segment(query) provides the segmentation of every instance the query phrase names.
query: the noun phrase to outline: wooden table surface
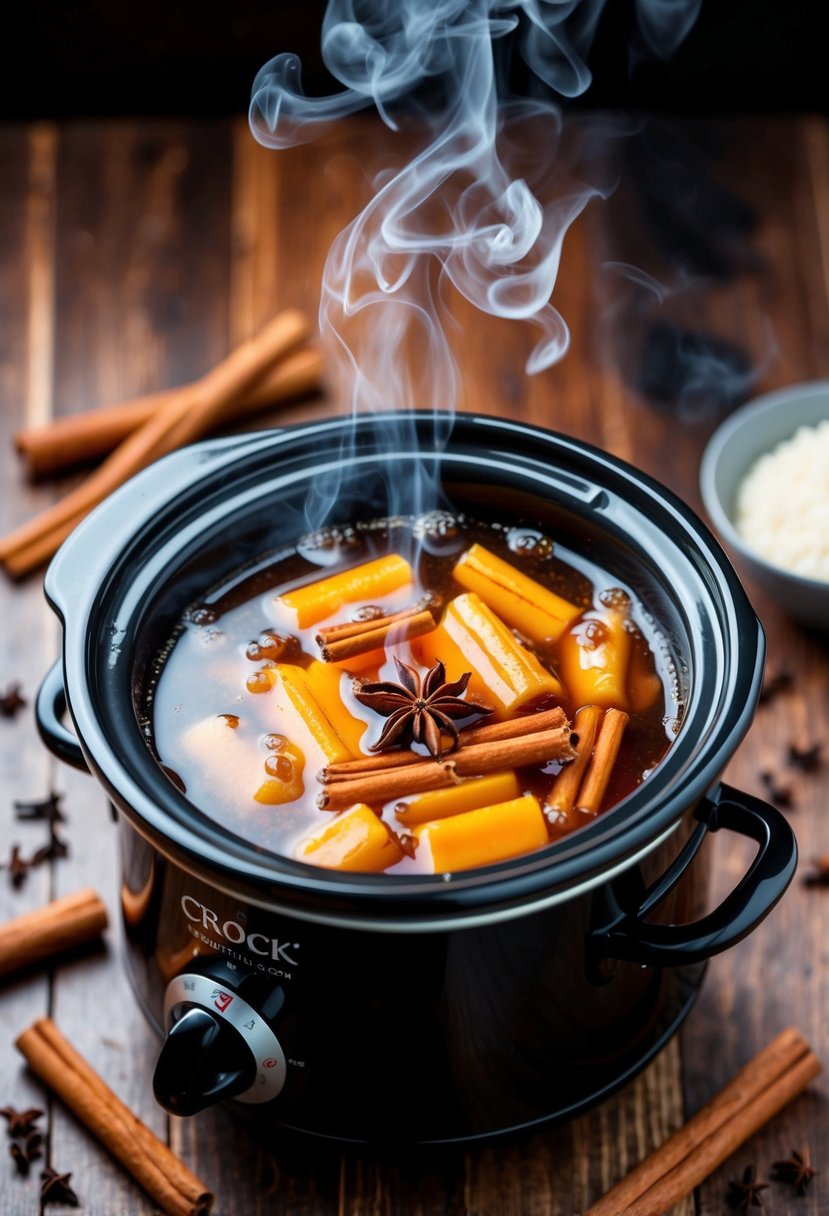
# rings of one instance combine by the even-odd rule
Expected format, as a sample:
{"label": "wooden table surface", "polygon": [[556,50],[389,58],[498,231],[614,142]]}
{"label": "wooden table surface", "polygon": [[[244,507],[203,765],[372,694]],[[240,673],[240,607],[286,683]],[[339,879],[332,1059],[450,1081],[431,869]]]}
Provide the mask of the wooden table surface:
{"label": "wooden table surface", "polygon": [[[0,872],[0,919],[90,883],[108,901],[114,924],[103,950],[4,985],[0,993],[0,1105],[47,1105],[47,1161],[69,1171],[89,1216],[151,1212],[153,1206],[78,1124],[27,1075],[11,1041],[35,1017],[49,1012],[124,1100],[183,1156],[218,1194],[217,1211],[235,1216],[263,1213],[574,1216],[690,1114],[782,1028],[794,1023],[829,1062],[829,891],[802,881],[813,856],[829,852],[828,766],[811,776],[786,767],[788,742],[829,744],[829,652],[751,589],[769,640],[768,671],[791,670],[795,686],[762,709],[726,775],[734,785],[763,796],[762,770],[772,770],[792,794],[791,819],[801,847],[801,870],[781,905],[745,942],[711,963],[701,996],[681,1032],[641,1076],[615,1098],[571,1124],[491,1146],[426,1159],[261,1142],[226,1110],[211,1110],[188,1121],[169,1119],[153,1102],[150,1081],[157,1045],[136,1006],[125,977],[117,918],[117,833],[98,785],[51,760],[36,736],[30,706],[40,679],[59,651],[59,630],[36,577],[19,586],[0,582],[0,690],[19,680],[30,707],[13,719],[0,719],[0,857],[17,841],[27,856],[41,843],[44,827],[15,821],[12,800],[63,793],[71,857],[33,871],[19,891]],[[388,132],[356,122],[319,145],[280,154],[256,147],[243,124],[171,121],[0,128],[0,527],[4,531],[54,499],[68,484],[27,487],[9,442],[15,427],[185,380],[203,371],[280,307],[294,303],[315,312],[324,257],[333,237],[370,196],[369,173],[397,148]],[[672,188],[680,219],[662,204],[642,209],[626,176],[615,199],[589,208],[567,240],[554,301],[572,328],[572,347],[562,363],[530,381],[521,371],[532,337],[521,327],[456,310],[463,377],[461,408],[518,418],[590,439],[658,476],[698,509],[698,456],[717,419],[716,408],[697,401],[687,408],[649,403],[636,387],[637,354],[655,296],[606,263],[643,265],[669,290],[660,316],[719,336],[749,352],[758,390],[829,375],[829,129],[821,119],[788,118],[701,123],[660,139],[679,163],[692,146],[715,158],[704,190],[679,173]],[[829,1081],[822,1078],[675,1210],[685,1216],[722,1213],[726,1183],[752,1162],[766,1179],[771,1162],[808,1142],[821,1173],[803,1199],[776,1182],[764,1193],[767,1212],[803,1216],[829,1211]],[[0,1153],[0,1212],[23,1215],[39,1209],[37,1180],[21,1180]],[[739,879],[748,858],[740,842],[723,834],[717,841],[712,907]],[[666,228],[704,274],[684,275],[652,236]],[[321,396],[282,410],[283,421],[330,415],[339,404]],[[718,195],[712,181],[734,191],[754,213],[754,230],[730,195]]]}

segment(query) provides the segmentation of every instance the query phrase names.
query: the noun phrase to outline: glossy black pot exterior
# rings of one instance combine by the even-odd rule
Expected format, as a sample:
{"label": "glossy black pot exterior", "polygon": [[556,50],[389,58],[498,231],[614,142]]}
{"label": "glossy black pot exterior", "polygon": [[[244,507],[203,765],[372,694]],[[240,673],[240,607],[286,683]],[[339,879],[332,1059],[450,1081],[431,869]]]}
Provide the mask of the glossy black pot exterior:
{"label": "glossy black pot exterior", "polygon": [[[444,454],[434,457],[449,502],[479,515],[489,508],[542,529],[589,555],[637,591],[676,661],[684,714],[679,736],[652,776],[622,803],[574,836],[524,858],[445,878],[339,874],[263,853],[198,813],[164,776],[149,750],[140,715],[152,663],[172,635],[182,610],[222,576],[294,541],[303,530],[302,505],[309,485],[324,468],[343,468],[336,522],[349,522],[382,509],[387,494],[375,420],[360,420],[346,452],[341,445],[351,423],[335,421],[200,445],[159,462],[111,498],[66,543],[47,574],[47,595],[64,623],[64,664],[46,680],[39,701],[40,727],[52,750],[93,770],[122,814],[124,914],[133,980],[147,1014],[160,1029],[197,996],[209,1007],[235,1001],[265,1038],[242,1098],[261,1117],[316,1134],[356,1140],[437,1141],[484,1136],[571,1114],[612,1091],[652,1057],[688,1010],[707,958],[747,934],[783,893],[794,871],[796,848],[787,823],[772,807],[718,785],[719,775],[748,727],[760,689],[763,635],[737,580],[716,542],[687,508],[641,473],[575,440],[498,420],[460,415]],[[750,835],[760,848],[747,874],[719,910],[703,915],[711,831],[723,827]],[[390,458],[395,477],[405,477],[435,434],[431,416],[411,415],[409,434]],[[170,1073],[179,1057],[168,1051],[156,1087],[170,1107],[185,1113],[200,1105]],[[64,688],[81,748],[58,722]]]}

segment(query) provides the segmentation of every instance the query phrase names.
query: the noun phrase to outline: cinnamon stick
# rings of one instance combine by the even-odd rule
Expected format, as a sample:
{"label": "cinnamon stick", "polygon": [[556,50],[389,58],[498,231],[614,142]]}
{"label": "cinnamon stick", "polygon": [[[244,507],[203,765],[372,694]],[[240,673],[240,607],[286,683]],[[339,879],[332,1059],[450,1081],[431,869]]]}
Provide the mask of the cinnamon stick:
{"label": "cinnamon stick", "polygon": [[[44,426],[23,429],[14,436],[14,445],[24,461],[29,480],[34,481],[106,455],[189,386],[179,386],[99,409],[84,411],[54,419]],[[239,420],[267,407],[311,391],[319,385],[323,370],[322,354],[313,346],[296,351],[269,369],[231,403],[222,421]]]}
{"label": "cinnamon stick", "polygon": [[553,782],[545,804],[545,809],[557,815],[560,822],[572,814],[583,775],[591,758],[603,711],[600,706],[591,705],[580,708],[574,720],[573,728],[578,737],[576,748],[576,756],[573,762],[562,769]]}
{"label": "cinnamon stick", "polygon": [[317,798],[317,805],[324,810],[343,810],[358,803],[378,804],[389,800],[394,797],[404,797],[454,785],[460,780],[451,761],[429,761],[422,758],[419,764],[401,766],[350,780],[337,782],[325,786]]}
{"label": "cinnamon stick", "polygon": [[86,1125],[108,1150],[128,1171],[168,1216],[201,1216],[211,1210],[214,1198],[204,1185],[140,1119],[122,1102],[88,1063],[73,1047],[48,1017],[37,1021],[19,1036],[16,1045],[38,1077],[57,1094],[77,1118]]}
{"label": "cinnamon stick", "polygon": [[84,483],[37,517],[22,525],[0,540],[0,560],[16,578],[35,568],[54,552],[69,530],[90,510],[127,479],[162,455],[193,440],[216,424],[231,402],[277,360],[303,342],[308,337],[308,322],[298,310],[287,310],[273,319],[256,337],[236,349],[203,378],[179,393],[165,408],[154,414],[122,443]]}
{"label": "cinnamon stick", "polygon": [[[336,663],[384,647],[391,638],[396,642],[411,639],[432,631],[436,627],[431,611],[411,609],[369,622],[359,622],[353,631],[344,633],[332,640],[325,637],[328,631],[322,630],[317,636],[323,662]],[[331,629],[343,629],[341,625]]]}
{"label": "cinnamon stick", "polygon": [[605,713],[588,768],[581,788],[576,797],[575,807],[584,813],[597,814],[606,790],[619,749],[624,731],[630,716],[622,710],[610,708]]}
{"label": "cinnamon stick", "polygon": [[743,1143],[798,1094],[820,1073],[822,1065],[798,1030],[789,1027],[759,1053],[693,1117],[591,1207],[585,1216],[660,1216],[696,1187]]}
{"label": "cinnamon stick", "polygon": [[573,759],[574,753],[570,740],[570,728],[568,724],[560,727],[487,743],[467,745],[453,753],[450,758],[440,761],[423,758],[418,762],[327,784],[316,800],[320,808],[328,810],[343,809],[356,803],[379,804],[390,800],[455,784],[462,777],[479,775],[511,768]]}
{"label": "cinnamon stick", "polygon": [[108,918],[106,906],[92,889],[84,889],[14,918],[0,926],[0,976],[8,975],[32,964],[52,957],[98,937],[107,926]]}
{"label": "cinnamon stick", "polygon": [[[459,751],[470,745],[491,743],[564,726],[568,722],[562,708],[556,708],[463,730],[460,736]],[[319,772],[318,781],[325,783],[352,779],[361,775],[366,775],[423,762],[426,757],[411,751],[394,751],[330,764]]]}

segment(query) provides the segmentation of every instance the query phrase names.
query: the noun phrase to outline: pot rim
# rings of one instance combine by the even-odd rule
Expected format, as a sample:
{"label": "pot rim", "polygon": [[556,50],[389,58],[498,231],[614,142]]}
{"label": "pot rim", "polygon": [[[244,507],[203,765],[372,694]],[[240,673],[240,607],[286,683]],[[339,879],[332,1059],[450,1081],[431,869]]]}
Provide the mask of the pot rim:
{"label": "pot rim", "polygon": [[[449,876],[343,874],[260,851],[194,808],[166,777],[147,746],[130,699],[112,692],[117,682],[129,689],[128,662],[143,594],[160,583],[168,564],[243,501],[297,482],[290,457],[306,458],[298,479],[309,480],[309,460],[318,461],[349,434],[366,447],[355,459],[376,466],[379,452],[372,446],[379,421],[401,422],[399,416],[325,420],[231,439],[211,440],[169,455],[131,480],[92,513],[62,547],[46,574],[46,596],[64,625],[63,667],[67,701],[86,760],[117,806],[153,845],[194,875],[263,905],[286,907],[300,918],[375,928],[381,922],[417,930],[526,914],[597,884],[657,846],[687,810],[711,790],[750,723],[759,694],[764,652],[763,633],[738,579],[720,545],[689,507],[649,476],[590,444],[546,430],[483,415],[457,414],[440,466],[448,472],[486,462],[490,472],[508,470],[546,502],[554,489],[582,516],[591,508],[612,531],[615,510],[636,520],[638,544],[647,535],[686,577],[690,602],[673,603],[686,616],[687,631],[698,630],[695,674],[679,735],[649,779],[589,826],[538,851],[494,865]],[[428,433],[434,416],[424,410],[403,419],[417,438]],[[420,460],[422,448],[405,442],[394,458]],[[271,472],[267,485],[250,481],[258,462]]]}

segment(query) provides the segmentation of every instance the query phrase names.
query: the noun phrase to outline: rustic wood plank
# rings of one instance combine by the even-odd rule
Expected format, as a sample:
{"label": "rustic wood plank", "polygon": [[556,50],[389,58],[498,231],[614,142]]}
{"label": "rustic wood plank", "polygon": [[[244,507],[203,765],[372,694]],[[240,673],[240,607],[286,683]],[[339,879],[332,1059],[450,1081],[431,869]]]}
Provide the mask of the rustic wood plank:
{"label": "rustic wood plank", "polygon": [[[51,273],[55,195],[55,129],[46,125],[0,130],[0,461],[0,531],[51,501],[51,489],[15,491],[19,476],[11,446],[13,431],[28,420],[42,419],[50,404],[49,387],[53,355]],[[0,691],[19,680],[28,705],[14,719],[0,719],[0,860],[5,863],[14,842],[27,858],[46,841],[44,824],[19,823],[14,816],[13,799],[38,799],[48,792],[54,768],[33,730],[32,701],[57,635],[38,586],[14,589],[4,578],[0,583]],[[0,989],[0,1105],[50,1107],[44,1091],[29,1075],[11,1044],[18,1033],[49,1008],[49,969],[40,969],[5,981]],[[20,889],[14,890],[5,871],[0,871],[0,921],[45,904],[53,893],[49,865],[34,870]],[[0,1210],[11,1213],[37,1209],[37,1177],[42,1161],[35,1164],[27,1181],[16,1176],[5,1148],[5,1125],[0,1130]],[[40,1123],[45,1135],[49,1124],[48,1114]]]}
{"label": "rustic wood plank", "polygon": [[[785,899],[762,926],[734,950],[714,961],[697,1010],[682,1035],[688,1105],[694,1110],[754,1052],[786,1025],[796,1023],[826,1065],[829,1061],[829,1035],[825,1013],[829,999],[829,980],[822,962],[825,954],[826,892],[802,883],[811,858],[829,850],[826,816],[826,768],[813,775],[799,773],[786,765],[787,744],[821,742],[829,757],[829,650],[824,641],[791,624],[780,610],[749,584],[750,593],[768,636],[768,671],[791,670],[795,687],[759,710],[754,726],[727,771],[726,778],[738,787],[767,798],[760,775],[763,770],[772,770],[779,784],[792,787],[793,807],[789,814],[800,845],[800,871]],[[829,376],[829,296],[824,256],[829,195],[829,141],[823,120],[802,120],[795,129],[781,121],[740,165],[747,195],[763,189],[762,224],[757,238],[767,260],[770,289],[761,292],[780,354],[770,365],[763,386],[773,388],[788,382]],[[829,1158],[829,1127],[825,1114],[829,1083],[824,1075],[726,1164],[700,1190],[700,1216],[719,1214],[727,1181],[752,1162],[766,1179],[772,1162],[808,1142],[817,1167]],[[804,1198],[795,1197],[789,1188],[773,1183],[766,1206],[775,1213],[808,1216],[826,1211],[829,1183],[820,1175]],[[724,841],[713,876],[712,900],[723,897],[742,873],[747,859],[746,850]],[[746,325],[756,322],[757,306],[746,308]]]}
{"label": "rustic wood plank", "polygon": [[[200,374],[226,349],[228,224],[222,186],[226,182],[227,144],[225,128],[166,123],[145,127],[122,123],[104,126],[76,125],[64,131],[60,152],[60,210],[57,241],[59,345],[56,372],[56,412],[63,413],[116,400]],[[119,1095],[162,1139],[167,1137],[168,1119],[152,1098],[151,1078],[159,1043],[139,1010],[127,978],[120,932],[119,861],[117,835],[104,794],[90,777],[61,766],[60,787],[65,791],[73,858],[55,874],[59,894],[88,883],[98,890],[110,909],[112,922],[106,951],[59,968],[54,980],[53,1011],[59,1026]],[[51,1147],[57,1165],[75,1170],[75,1182],[87,1213],[104,1216],[115,1211],[151,1212],[153,1204],[70,1115],[56,1110]]]}
{"label": "rustic wood plank", "polygon": [[[618,1096],[571,1123],[521,1138],[513,1144],[497,1144],[468,1154],[465,1212],[470,1216],[484,1216],[495,1211],[510,1216],[564,1216],[585,1211],[591,1202],[682,1123],[679,1046],[675,1039],[636,1080],[624,1088]],[[672,1216],[694,1216],[693,1196],[672,1210]]]}
{"label": "rustic wood plank", "polygon": [[[196,376],[278,308],[294,303],[316,313],[322,264],[334,235],[370,196],[372,167],[400,155],[400,145],[380,125],[357,124],[319,144],[281,154],[259,149],[240,121],[232,129],[183,123],[70,125],[56,145],[50,128],[0,132],[0,306],[4,323],[0,344],[0,471],[5,489],[0,508],[6,527],[30,514],[54,492],[24,488],[7,441],[26,397],[31,417],[42,417],[52,397],[63,412]],[[255,1130],[223,1108],[171,1124],[171,1143],[220,1193],[220,1208],[247,1213],[423,1213],[548,1213],[559,1216],[581,1211],[679,1123],[784,1025],[794,1021],[827,1060],[827,981],[821,967],[825,893],[797,884],[761,930],[714,964],[683,1032],[638,1079],[615,1098],[568,1126],[475,1150],[395,1159],[368,1152],[300,1146]],[[615,203],[591,206],[567,238],[555,301],[571,328],[572,350],[562,363],[530,381],[522,371],[533,337],[518,327],[484,318],[455,299],[450,310],[461,332],[462,408],[533,421],[596,441],[649,470],[698,505],[697,457],[716,420],[711,414],[683,421],[646,403],[608,358],[614,334],[627,334],[625,316],[614,317],[606,276],[597,270],[628,220]],[[672,302],[673,316],[743,343],[763,370],[762,387],[829,374],[826,231],[829,137],[823,120],[790,120],[737,127],[724,179],[755,202],[762,221],[754,241],[766,266]],[[796,689],[762,711],[726,776],[741,788],[761,795],[760,768],[774,767],[796,795],[792,818],[805,859],[829,850],[823,815],[825,776],[790,773],[784,763],[785,744],[827,736],[827,650],[757,595],[756,605],[769,635],[769,669],[790,666],[797,676]],[[57,971],[53,999],[57,1020],[126,1101],[162,1133],[166,1122],[148,1092],[156,1043],[134,1007],[119,960],[118,933],[110,933],[107,954],[81,957]],[[42,869],[16,894],[0,873],[0,916],[91,881],[117,912],[115,836],[103,797],[87,779],[61,768],[54,780],[65,791],[73,856],[50,876]],[[829,1156],[825,1079],[720,1170],[673,1215],[720,1213],[725,1183],[752,1160],[762,1169],[807,1137],[818,1164]],[[151,1206],[68,1115],[56,1110],[51,1151],[56,1165],[73,1167],[88,1212],[151,1211]],[[9,624],[0,643],[0,683],[18,677],[19,654],[30,655],[29,696],[56,649],[57,631],[34,583],[0,587],[0,605]],[[11,819],[10,796],[44,794],[54,777],[28,719],[0,723],[0,831],[32,834]],[[49,1005],[45,978],[34,975],[2,989],[0,1013],[5,1040]],[[732,888],[747,863],[740,841],[717,838],[712,904]],[[38,1092],[7,1047],[0,1055],[1,1100],[29,1102]],[[826,1207],[827,1182],[821,1175],[803,1200],[774,1187],[769,1210],[813,1215]],[[341,408],[332,397],[287,407],[272,420],[292,421]],[[0,1207],[15,1212],[22,1184],[0,1168]],[[57,259],[50,257],[57,171]]]}

